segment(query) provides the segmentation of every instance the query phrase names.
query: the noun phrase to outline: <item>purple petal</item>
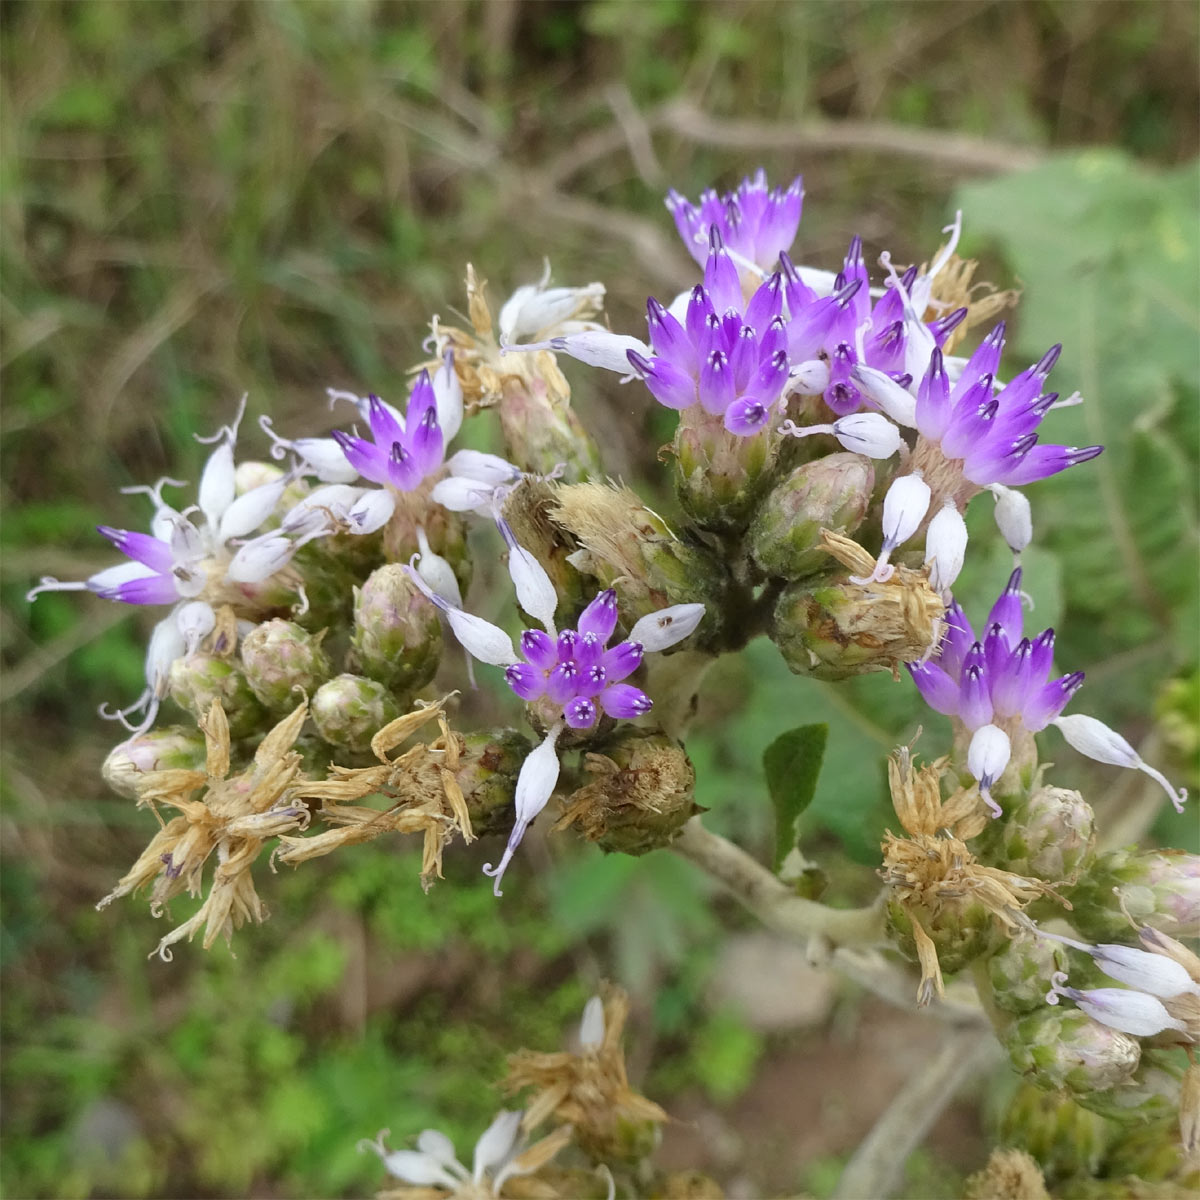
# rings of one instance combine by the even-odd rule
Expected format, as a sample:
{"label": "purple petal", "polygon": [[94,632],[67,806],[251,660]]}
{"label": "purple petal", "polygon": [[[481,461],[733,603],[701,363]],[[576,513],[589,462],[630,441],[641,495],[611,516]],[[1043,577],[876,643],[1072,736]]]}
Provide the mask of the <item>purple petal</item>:
{"label": "purple petal", "polygon": [[984,648],[985,659],[990,677],[994,677],[995,671],[1009,659],[1011,643],[1002,625],[998,622],[990,623],[985,631]]}
{"label": "purple petal", "polygon": [[955,310],[948,314],[929,323],[929,329],[938,347],[942,346],[949,334],[961,324],[968,314],[968,309],[964,307]]}
{"label": "purple petal", "polygon": [[689,372],[698,371],[698,362],[692,342],[680,322],[652,296],[647,302],[647,319],[649,342],[656,356],[672,360]]}
{"label": "purple petal", "polygon": [[597,707],[594,700],[583,696],[578,696],[565,704],[563,711],[566,722],[573,729],[586,729],[594,725],[598,715]]}
{"label": "purple petal", "polygon": [[600,662],[607,672],[608,679],[612,684],[621,681],[638,669],[644,656],[642,643],[625,641],[605,652]]}
{"label": "purple petal", "polygon": [[969,730],[973,730],[990,723],[993,713],[989,685],[989,675],[982,645],[976,641],[964,662],[961,684],[961,701],[959,714]]}
{"label": "purple petal", "polygon": [[1044,478],[1097,457],[1103,450],[1103,446],[1092,446],[1079,448],[1054,445],[1035,445],[1017,457],[989,482],[998,482],[1010,486],[1018,486]]}
{"label": "purple petal", "polygon": [[1055,631],[1051,628],[1044,631],[1033,640],[1031,651],[1030,676],[1033,681],[1038,682],[1047,680],[1053,664],[1054,647],[1056,638]]}
{"label": "purple petal", "polygon": [[598,662],[582,668],[577,687],[577,693],[582,696],[589,697],[595,697],[607,687],[609,683],[608,674],[604,667]]}
{"label": "purple petal", "polygon": [[377,395],[371,394],[368,398],[367,415],[373,438],[377,445],[385,448],[404,438],[404,428],[389,407],[383,403]]}
{"label": "purple petal", "polygon": [[1032,660],[1032,645],[1028,638],[1022,640],[1003,663],[994,671],[990,688],[994,711],[994,715],[1003,719],[1017,715],[1022,709],[1028,696],[1032,682],[1031,666]]}
{"label": "purple petal", "polygon": [[423,369],[418,376],[409,397],[406,411],[405,424],[406,431],[412,434],[430,409],[436,410],[437,398],[428,371]]}
{"label": "purple petal", "polygon": [[1011,643],[1015,643],[1021,638],[1023,629],[1023,610],[1021,598],[1022,569],[1017,567],[1012,573],[1003,592],[994,604],[988,617],[988,625],[999,624],[1003,629]]}
{"label": "purple petal", "polygon": [[783,298],[783,276],[776,271],[753,294],[746,308],[745,322],[760,334],[768,328],[772,321],[781,315]]}
{"label": "purple petal", "polygon": [[634,372],[642,378],[655,400],[667,407],[678,410],[686,408],[695,403],[697,398],[696,381],[688,372],[678,365],[665,358],[646,359],[635,351],[627,351],[627,356]]}
{"label": "purple petal", "polygon": [[938,660],[943,669],[954,679],[959,679],[964,658],[975,641],[973,629],[960,605],[955,601],[946,611],[944,619],[946,630],[941,643]]}
{"label": "purple petal", "polygon": [[728,253],[719,243],[719,234],[713,231],[718,244],[709,255],[705,266],[704,285],[711,298],[715,311],[722,312],[732,307],[740,313],[742,309],[742,293],[738,271]]}
{"label": "purple petal", "polygon": [[117,529],[105,526],[97,526],[98,531],[126,556],[149,567],[157,573],[169,573],[175,564],[174,556],[170,544],[148,534]]}
{"label": "purple petal", "polygon": [[737,393],[743,392],[750,382],[759,362],[759,348],[758,339],[753,328],[747,324],[742,324],[730,350],[730,367],[734,382],[734,388]]}
{"label": "purple petal", "polygon": [[562,704],[577,694],[580,677],[580,673],[574,662],[561,662],[552,669],[546,679],[546,693],[556,703]]}
{"label": "purple petal", "polygon": [[435,406],[431,406],[425,410],[410,439],[410,446],[415,470],[420,482],[440,465],[444,457],[444,441]]}
{"label": "purple petal", "polygon": [[180,598],[173,574],[155,574],[126,581],[110,588],[97,589],[96,594],[103,598],[136,605],[161,605],[172,604]]}
{"label": "purple petal", "polygon": [[579,638],[577,631],[570,629],[565,629],[559,633],[556,644],[557,656],[557,661],[561,663],[573,662]]}
{"label": "purple petal", "polygon": [[708,338],[709,318],[716,314],[711,298],[703,286],[697,285],[692,291],[685,317],[685,327],[693,346],[699,349]]}
{"label": "purple petal", "polygon": [[616,684],[605,689],[598,698],[600,704],[606,714],[619,719],[631,719],[648,713],[653,708],[653,702],[640,688],[626,684]]}
{"label": "purple petal", "polygon": [[556,642],[549,634],[537,629],[527,629],[520,635],[520,650],[523,656],[528,662],[541,671],[549,671],[558,662],[558,650]]}
{"label": "purple petal", "polygon": [[948,716],[954,716],[958,714],[960,700],[960,690],[956,681],[940,667],[933,663],[905,663],[907,668],[924,700],[935,711]]}
{"label": "purple petal", "polygon": [[545,674],[526,663],[518,663],[507,667],[504,673],[506,681],[514,692],[524,701],[533,701],[546,693]]}
{"label": "purple petal", "polygon": [[400,441],[392,444],[388,465],[388,483],[402,491],[411,491],[419,485],[423,478],[420,472],[415,458]]}
{"label": "purple petal", "polygon": [[604,653],[604,644],[596,634],[591,632],[580,633],[574,652],[573,661],[581,673],[591,667],[600,664]]}
{"label": "purple petal", "polygon": [[707,412],[713,415],[722,415],[735,397],[734,378],[727,356],[722,350],[714,350],[709,355],[701,367],[698,383],[698,392],[701,404]]}
{"label": "purple petal", "polygon": [[751,436],[758,433],[770,422],[770,408],[757,398],[749,396],[737,400],[730,404],[724,414],[724,424],[726,429],[738,436]]}
{"label": "purple petal", "polygon": [[1022,710],[1022,719],[1027,729],[1036,732],[1042,730],[1052,720],[1059,715],[1082,685],[1084,678],[1084,672],[1075,672],[1059,678],[1046,685],[1027,701]]}
{"label": "purple petal", "polygon": [[387,449],[339,430],[334,430],[331,435],[338,444],[350,465],[363,478],[375,483],[386,484],[390,482]]}
{"label": "purple petal", "polygon": [[596,635],[602,645],[607,644],[615,628],[618,616],[616,591],[610,588],[602,591],[589,603],[580,615],[577,628],[580,634],[592,633]]}
{"label": "purple petal", "polygon": [[943,356],[940,350],[931,351],[929,367],[918,391],[916,410],[917,427],[922,436],[934,440],[939,440],[945,431],[953,411],[949,396],[949,380],[944,368]]}

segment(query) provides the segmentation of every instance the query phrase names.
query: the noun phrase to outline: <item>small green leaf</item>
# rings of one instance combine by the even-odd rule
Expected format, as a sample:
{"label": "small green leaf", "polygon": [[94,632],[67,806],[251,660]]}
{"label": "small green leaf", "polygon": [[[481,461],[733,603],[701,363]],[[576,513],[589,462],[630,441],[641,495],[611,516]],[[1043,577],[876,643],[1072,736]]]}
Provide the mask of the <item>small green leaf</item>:
{"label": "small green leaf", "polygon": [[776,816],[776,871],[796,843],[798,819],[813,799],[824,755],[829,729],[828,724],[820,723],[801,726],[781,735],[764,750],[763,763],[769,792]]}

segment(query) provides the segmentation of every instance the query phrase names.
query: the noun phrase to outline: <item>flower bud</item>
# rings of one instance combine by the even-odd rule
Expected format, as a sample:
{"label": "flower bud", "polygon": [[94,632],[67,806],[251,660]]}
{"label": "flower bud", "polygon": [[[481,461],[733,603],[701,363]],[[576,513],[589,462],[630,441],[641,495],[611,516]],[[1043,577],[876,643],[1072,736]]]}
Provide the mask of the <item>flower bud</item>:
{"label": "flower bud", "polygon": [[1050,1181],[1073,1177],[1090,1178],[1098,1173],[1109,1144],[1116,1130],[1110,1123],[1083,1107],[1066,1092],[1043,1090],[1034,1083],[1020,1083],[1000,1119],[999,1139],[1002,1144],[1023,1149],[1036,1160]]}
{"label": "flower bud", "polygon": [[603,468],[598,449],[570,405],[570,390],[552,355],[546,351],[530,355],[510,355],[505,358],[521,359],[525,365],[521,375],[503,375],[497,409],[509,459],[526,471],[549,476],[561,467],[566,478],[572,482],[603,475]]}
{"label": "flower bud", "polygon": [[440,659],[443,637],[436,607],[415,587],[402,564],[393,563],[377,568],[354,593],[354,625],[351,665],[363,674],[383,684],[397,694],[413,693],[433,677]]}
{"label": "flower bud", "polygon": [[[1139,1066],[1130,1078],[1114,1088],[1079,1096],[1079,1103],[1091,1112],[1119,1123],[1122,1128],[1110,1153],[1128,1162],[1131,1169],[1148,1178],[1168,1174],[1178,1163],[1179,1142],[1176,1116],[1181,1106],[1181,1091],[1178,1064],[1168,1052],[1144,1049]],[[1131,1138],[1130,1134],[1142,1123],[1153,1126],[1150,1139]],[[1158,1171],[1150,1164],[1156,1158],[1160,1165]],[[1169,1146],[1168,1154],[1161,1154]]]}
{"label": "flower bud", "polygon": [[995,1004],[1005,1011],[1020,1014],[1034,1012],[1044,1007],[1048,980],[1063,969],[1066,957],[1062,948],[1050,940],[1033,936],[1019,936],[1013,938],[988,961],[988,968]]}
{"label": "flower bud", "polygon": [[1028,546],[1032,539],[1032,526],[1031,507],[1027,498],[1020,492],[1000,484],[991,484],[988,489],[993,495],[995,500],[994,516],[999,531],[1012,552],[1018,555]]}
{"label": "flower bud", "polygon": [[565,800],[565,811],[556,828],[575,824],[586,839],[598,843],[604,851],[638,855],[668,845],[689,818],[699,811],[693,800],[695,772],[681,744],[660,732],[625,728],[587,757],[586,766],[594,779]]}
{"label": "flower bud", "polygon": [[978,959],[988,955],[1004,942],[1005,937],[991,910],[968,895],[940,905],[936,912],[922,905],[907,906],[892,899],[887,904],[888,930],[900,951],[913,962],[919,961],[916,936],[913,930],[914,913],[934,945],[939,966],[944,974],[951,974],[969,966]]}
{"label": "flower bud", "polygon": [[332,745],[358,752],[369,750],[371,738],[379,729],[400,715],[399,705],[382,683],[353,674],[342,674],[322,685],[312,697],[310,712],[320,736]]}
{"label": "flower bud", "polygon": [[755,515],[746,542],[756,564],[770,576],[793,580],[832,566],[826,551],[820,548],[820,532],[823,528],[848,536],[859,527],[870,504],[875,474],[870,460],[852,452],[835,453],[797,467],[768,494]]}
{"label": "flower bud", "polygon": [[1004,825],[1001,851],[1007,870],[1055,883],[1077,879],[1091,855],[1094,838],[1094,813],[1078,791],[1045,785],[1033,793],[1026,804],[1015,811],[1011,809]]}
{"label": "flower bud", "polygon": [[682,507],[697,524],[706,529],[722,532],[739,532],[745,529],[769,479],[780,439],[770,427],[756,436],[743,437],[728,431],[721,416],[709,414],[698,404],[682,411],[672,448],[676,460],[675,487]]}
{"label": "flower bud", "polygon": [[1017,1021],[1007,1032],[1004,1042],[1014,1069],[1045,1089],[1065,1088],[1078,1095],[1107,1090],[1129,1079],[1138,1066],[1141,1052],[1139,1044],[1132,1036],[1099,1024],[1082,1011],[1051,1007],[1047,1005]]}
{"label": "flower bud", "polygon": [[203,736],[196,727],[171,726],[142,733],[115,747],[108,755],[102,768],[103,780],[117,793],[129,799],[137,799],[136,781],[146,772],[173,769],[191,769],[203,766],[205,759],[205,745]]}
{"label": "flower bud", "polygon": [[292,622],[275,619],[258,625],[242,640],[241,653],[243,666],[249,686],[259,700],[272,711],[292,711],[300,699],[300,691],[309,696],[329,677],[331,670],[329,660],[320,647],[321,635],[314,635]]}
{"label": "flower bud", "polygon": [[531,749],[531,742],[522,734],[509,728],[459,735],[462,742],[456,779],[463,793],[470,816],[474,833],[478,836],[498,833],[507,834],[512,827],[515,786],[521,766]]}
{"label": "flower bud", "polygon": [[171,664],[169,675],[169,692],[172,698],[198,720],[207,714],[214,700],[219,700],[228,720],[231,736],[235,739],[244,737],[269,725],[265,711],[251,689],[241,665],[235,661],[205,653],[199,653],[177,659]]}
{"label": "flower bud", "polygon": [[1077,885],[1065,894],[1075,908],[1071,920],[1082,936],[1096,942],[1124,942],[1132,932],[1130,922],[1151,927],[1173,937],[1193,937],[1200,924],[1200,856],[1167,850],[1144,851],[1118,850],[1099,856]]}

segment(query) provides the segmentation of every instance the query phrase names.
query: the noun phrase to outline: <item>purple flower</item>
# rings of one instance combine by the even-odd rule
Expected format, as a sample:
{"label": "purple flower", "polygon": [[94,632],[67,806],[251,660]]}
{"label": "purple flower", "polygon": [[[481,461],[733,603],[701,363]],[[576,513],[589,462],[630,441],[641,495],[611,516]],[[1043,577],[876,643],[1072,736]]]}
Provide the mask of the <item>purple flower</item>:
{"label": "purple flower", "polygon": [[792,246],[800,222],[804,195],[802,177],[797,176],[788,188],[768,188],[765,171],[760,168],[752,178],[745,177],[736,190],[721,196],[711,189],[702,193],[697,206],[672,189],[668,194],[666,204],[674,218],[680,235],[689,251],[701,266],[705,264],[714,228],[735,259],[764,271],[772,270],[781,254]]}
{"label": "purple flower", "polygon": [[496,519],[509,551],[508,567],[520,607],[544,627],[526,630],[520,637],[520,654],[506,631],[459,608],[431,587],[418,568],[407,568],[416,586],[442,611],[459,641],[472,656],[487,664],[504,667],[507,684],[522,699],[549,710],[550,727],[541,743],[527,757],[518,776],[515,797],[516,822],[499,865],[484,867],[484,872],[495,879],[494,892],[499,897],[501,879],[529,825],[548,803],[560,774],[556,742],[566,727],[584,731],[594,727],[602,713],[617,719],[634,719],[651,711],[653,701],[639,688],[623,681],[639,667],[645,653],[665,650],[692,634],[704,615],[703,604],[676,605],[646,615],[634,624],[628,639],[608,647],[618,621],[616,594],[611,588],[599,593],[581,614],[576,627],[558,630],[554,621],[558,601],[552,582],[535,557],[518,544],[506,522]]}

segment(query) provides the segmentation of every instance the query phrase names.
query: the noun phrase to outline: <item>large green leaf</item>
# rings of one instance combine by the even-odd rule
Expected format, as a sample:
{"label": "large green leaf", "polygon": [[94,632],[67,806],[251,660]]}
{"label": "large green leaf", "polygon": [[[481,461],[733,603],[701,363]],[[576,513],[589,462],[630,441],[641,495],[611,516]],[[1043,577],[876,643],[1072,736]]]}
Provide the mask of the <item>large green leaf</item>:
{"label": "large green leaf", "polygon": [[776,816],[775,869],[779,869],[787,855],[797,844],[797,821],[814,798],[829,732],[828,724],[817,723],[800,726],[781,735],[768,746],[763,755],[763,764],[768,790]]}

